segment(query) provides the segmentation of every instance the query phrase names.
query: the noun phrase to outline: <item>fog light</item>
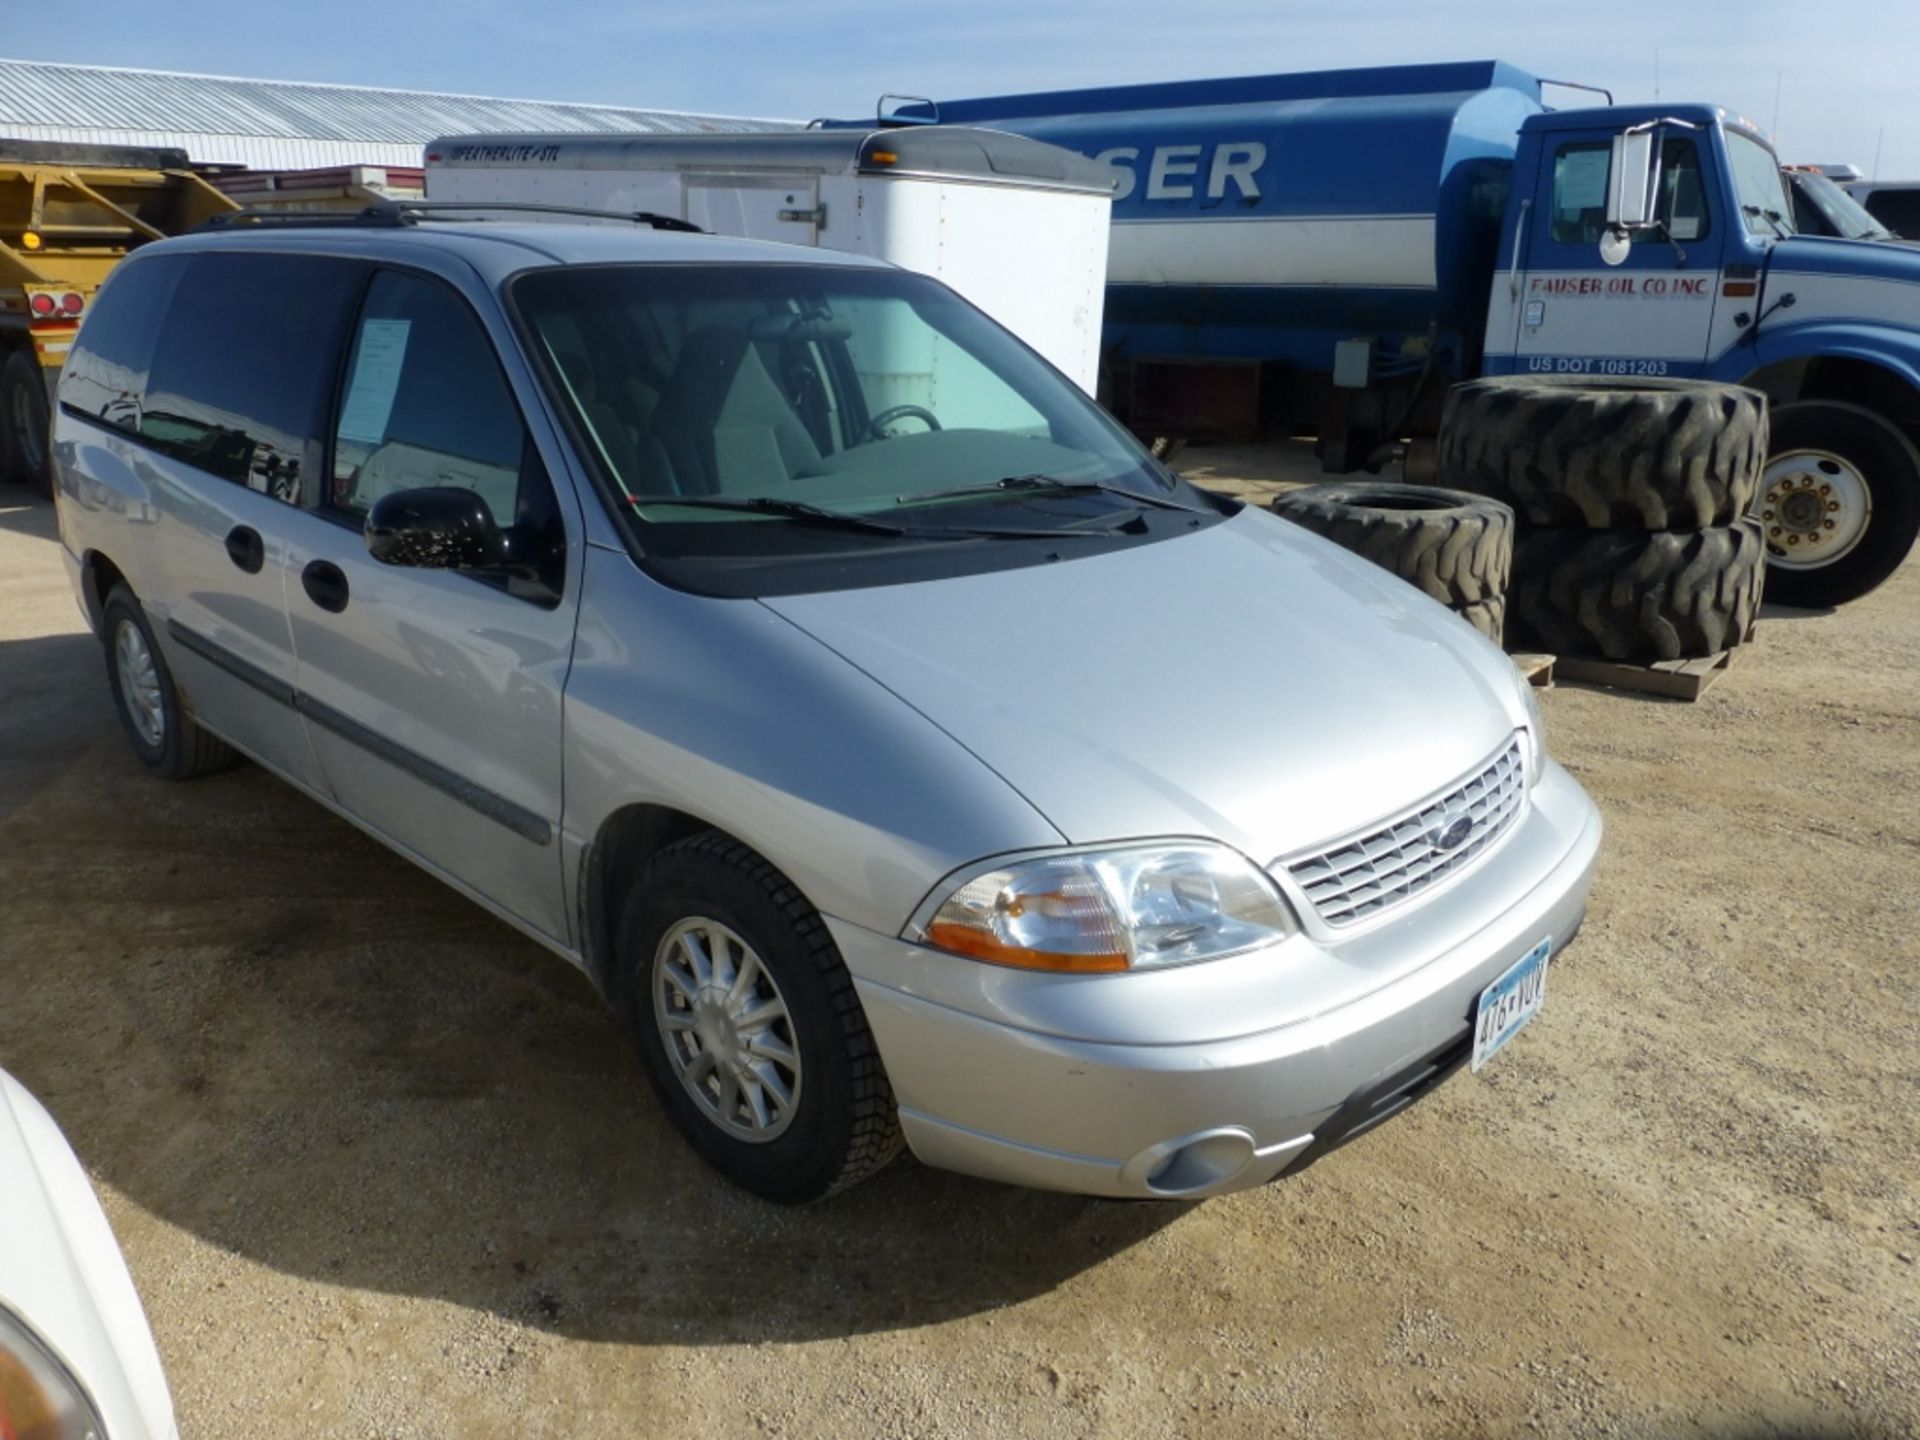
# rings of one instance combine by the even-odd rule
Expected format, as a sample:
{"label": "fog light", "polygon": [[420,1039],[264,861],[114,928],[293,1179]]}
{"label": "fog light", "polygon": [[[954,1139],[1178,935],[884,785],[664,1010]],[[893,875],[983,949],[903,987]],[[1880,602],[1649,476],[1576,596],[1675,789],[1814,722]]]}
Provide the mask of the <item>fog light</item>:
{"label": "fog light", "polygon": [[1228,1127],[1164,1141],[1136,1155],[1122,1170],[1122,1180],[1156,1195],[1173,1198],[1209,1193],[1230,1182],[1255,1158],[1255,1144],[1250,1134],[1239,1128]]}

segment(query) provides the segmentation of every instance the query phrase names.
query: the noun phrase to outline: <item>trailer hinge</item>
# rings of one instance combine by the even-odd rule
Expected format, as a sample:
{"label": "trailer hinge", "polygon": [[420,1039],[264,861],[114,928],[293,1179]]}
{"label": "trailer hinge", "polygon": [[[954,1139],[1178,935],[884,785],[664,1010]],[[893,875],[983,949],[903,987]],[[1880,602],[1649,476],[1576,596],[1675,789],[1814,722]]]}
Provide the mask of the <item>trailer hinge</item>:
{"label": "trailer hinge", "polygon": [[810,223],[820,230],[826,228],[827,218],[827,206],[823,203],[812,209],[783,209],[777,212],[778,221],[794,223]]}

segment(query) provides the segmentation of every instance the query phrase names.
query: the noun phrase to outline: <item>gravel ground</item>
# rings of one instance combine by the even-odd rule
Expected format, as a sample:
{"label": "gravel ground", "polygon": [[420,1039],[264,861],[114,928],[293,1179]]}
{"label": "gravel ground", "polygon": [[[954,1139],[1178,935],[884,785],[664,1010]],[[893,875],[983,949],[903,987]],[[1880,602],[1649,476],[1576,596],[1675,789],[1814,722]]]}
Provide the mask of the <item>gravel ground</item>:
{"label": "gravel ground", "polygon": [[[1589,923],[1553,974],[1543,1014],[1499,1060],[1292,1182],[1197,1205],[1125,1205],[1004,1189],[903,1163],[819,1208],[780,1212],[729,1190],[687,1155],[648,1093],[621,1030],[566,966],[253,767],[179,786],[147,779],[114,726],[99,657],[68,596],[47,505],[7,494],[0,516],[0,1062],[46,1101],[91,1171],[145,1299],[187,1436],[1274,1436],[1912,1436],[1920,1433],[1920,1004],[1914,983],[1920,885],[1920,563],[1839,614],[1768,614],[1754,648],[1696,705],[1563,686],[1545,697],[1554,748],[1604,808],[1610,830]],[[1190,451],[1186,468],[1211,483],[1281,472],[1273,452]]]}

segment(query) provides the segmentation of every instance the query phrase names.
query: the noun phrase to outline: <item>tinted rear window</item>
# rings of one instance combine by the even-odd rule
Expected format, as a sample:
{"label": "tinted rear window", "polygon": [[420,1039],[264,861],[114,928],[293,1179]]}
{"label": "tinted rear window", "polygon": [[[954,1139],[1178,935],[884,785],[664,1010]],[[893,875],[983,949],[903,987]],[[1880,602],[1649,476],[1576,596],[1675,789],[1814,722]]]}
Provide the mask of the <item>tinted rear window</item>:
{"label": "tinted rear window", "polygon": [[330,397],[336,379],[341,336],[352,317],[367,274],[361,263],[333,258],[220,252],[194,255],[174,294],[150,369],[138,424],[143,441],[217,476],[293,501],[313,482]]}
{"label": "tinted rear window", "polygon": [[190,263],[190,256],[158,255],[123,263],[113,271],[82,324],[80,335],[63,369],[59,397],[63,405],[86,416],[137,434],[140,411],[154,350],[176,290]]}

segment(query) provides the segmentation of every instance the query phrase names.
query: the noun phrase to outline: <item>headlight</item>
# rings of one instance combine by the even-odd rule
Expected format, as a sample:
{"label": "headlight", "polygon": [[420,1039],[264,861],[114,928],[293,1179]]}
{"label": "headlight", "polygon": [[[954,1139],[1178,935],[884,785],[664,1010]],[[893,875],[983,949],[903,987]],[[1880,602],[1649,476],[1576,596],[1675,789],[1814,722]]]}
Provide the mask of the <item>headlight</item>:
{"label": "headlight", "polygon": [[1526,677],[1520,676],[1519,685],[1528,737],[1527,771],[1529,782],[1538,780],[1547,757],[1546,728],[1544,713],[1536,688]]}
{"label": "headlight", "polygon": [[92,1401],[59,1357],[19,1318],[0,1305],[0,1435],[28,1440],[104,1440],[105,1429]]}
{"label": "headlight", "polygon": [[1168,843],[1038,856],[975,873],[944,894],[936,893],[906,930],[904,938],[979,960],[1030,969],[1071,972],[1116,972],[1216,959],[1273,943],[1296,932],[1292,913],[1268,876],[1235,850],[1203,842]]}

